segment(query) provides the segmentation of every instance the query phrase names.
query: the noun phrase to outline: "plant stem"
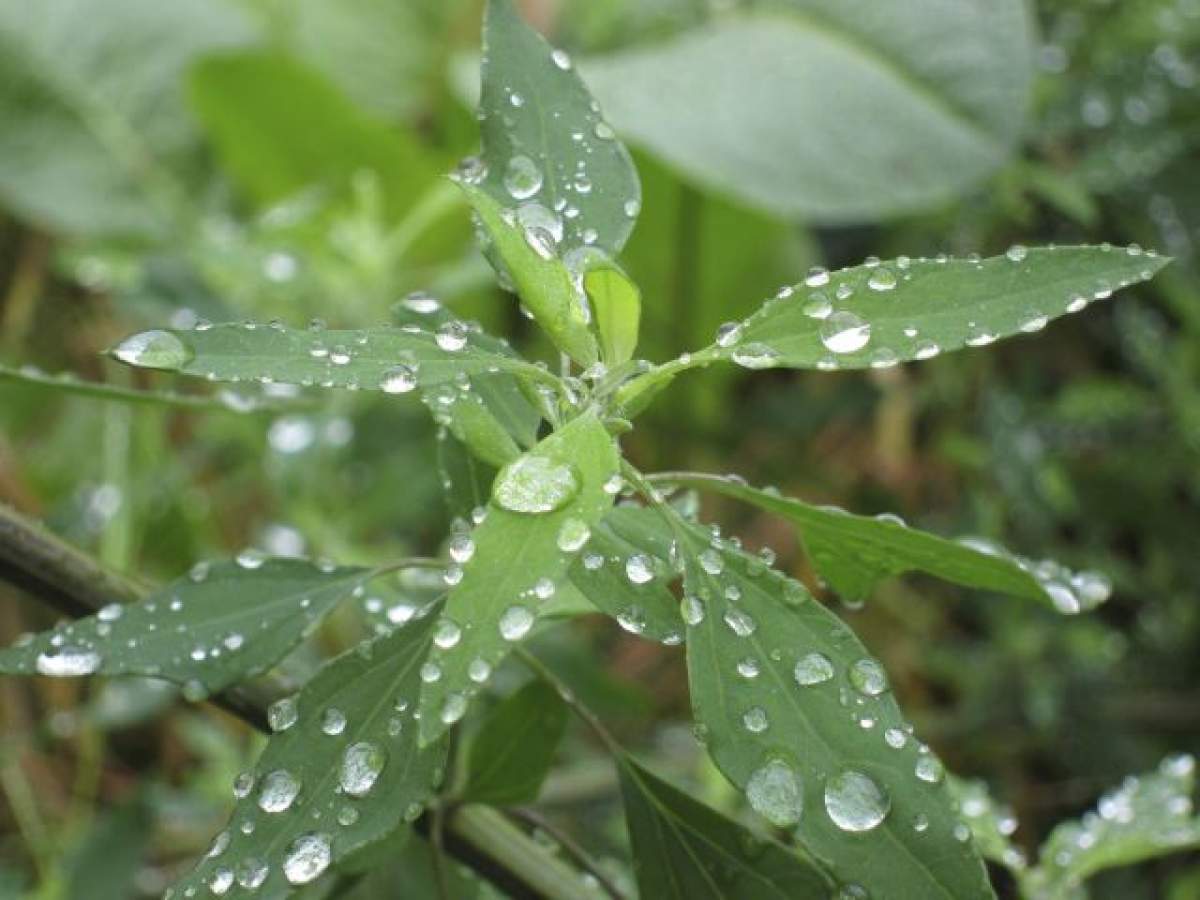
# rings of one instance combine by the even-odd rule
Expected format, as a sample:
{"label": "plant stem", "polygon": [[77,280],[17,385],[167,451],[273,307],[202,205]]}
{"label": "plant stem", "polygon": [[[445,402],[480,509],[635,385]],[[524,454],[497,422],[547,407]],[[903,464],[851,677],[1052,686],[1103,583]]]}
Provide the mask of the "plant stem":
{"label": "plant stem", "polygon": [[[4,504],[0,504],[0,578],[25,590],[66,614],[78,617],[90,615],[112,601],[134,602],[149,592],[149,586],[109,570],[87,554],[70,545]],[[445,849],[483,878],[496,884],[515,900],[577,900],[580,894],[580,875],[531,840],[499,812],[481,806],[463,806],[446,817]],[[266,680],[224,691],[211,701],[259,730],[267,732],[266,710],[270,703],[286,692]],[[422,830],[429,831],[428,811],[417,824]]]}

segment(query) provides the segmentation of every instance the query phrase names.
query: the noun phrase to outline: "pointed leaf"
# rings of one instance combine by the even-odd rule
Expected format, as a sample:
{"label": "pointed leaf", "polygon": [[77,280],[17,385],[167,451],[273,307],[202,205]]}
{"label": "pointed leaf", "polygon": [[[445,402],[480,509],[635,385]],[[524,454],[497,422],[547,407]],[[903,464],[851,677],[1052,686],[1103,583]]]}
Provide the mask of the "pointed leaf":
{"label": "pointed leaf", "polygon": [[38,674],[70,677],[96,674],[154,676],[184,685],[186,693],[205,696],[268,670],[333,608],[371,575],[368,569],[320,566],[302,560],[270,559],[244,554],[239,562],[198,563],[189,574],[157,590],[138,603],[109,605],[97,614],[24,639],[0,652],[0,671],[17,674]]}
{"label": "pointed leaf", "polygon": [[1018,873],[1025,869],[1026,861],[1023,852],[1014,845],[1010,837],[1016,829],[1017,821],[1011,809],[996,802],[991,796],[985,783],[979,780],[965,780],[947,775],[948,784],[971,831],[973,841],[984,858]]}
{"label": "pointed leaf", "polygon": [[596,246],[615,256],[633,229],[640,203],[640,185],[630,155],[603,120],[590,93],[564,52],[553,50],[538,33],[521,20],[510,0],[489,0],[484,25],[480,107],[485,173],[480,185],[502,207],[534,203],[542,208],[540,219],[548,215],[558,220],[563,253],[582,246]]}
{"label": "pointed leaf", "polygon": [[657,900],[787,900],[833,896],[834,880],[819,861],[753,832],[656,776],[629,757],[620,757],[618,767],[626,816],[636,867],[640,896]]}
{"label": "pointed leaf", "polygon": [[1068,897],[1087,879],[1099,871],[1200,847],[1200,818],[1194,814],[1193,800],[1195,759],[1188,754],[1165,759],[1156,771],[1128,778],[1119,787],[1102,797],[1095,811],[1089,813],[1080,821],[1072,821],[1057,826],[1042,846],[1038,865],[1030,872],[1023,884],[1029,896],[1043,900]]}
{"label": "pointed leaf", "polygon": [[710,754],[726,776],[747,793],[751,806],[776,826],[794,828],[798,840],[811,854],[827,862],[840,882],[860,885],[870,895],[964,899],[993,897],[982,862],[958,822],[940,763],[911,733],[889,691],[885,672],[844,624],[810,597],[802,585],[766,567],[765,563],[681,521],[689,677],[697,722],[706,734]]}
{"label": "pointed leaf", "polygon": [[829,273],[818,270],[803,284],[782,291],[736,329],[731,329],[705,352],[753,368],[780,366],[797,368],[856,369],[924,359],[967,346],[982,346],[1004,337],[1038,331],[1049,321],[1111,295],[1116,290],[1151,278],[1169,260],[1133,249],[1082,246],[1032,249],[1013,248],[1008,254],[979,261],[964,259],[902,259],[873,266],[863,265]]}
{"label": "pointed leaf", "polygon": [[489,714],[471,744],[466,785],[461,798],[466,802],[477,802],[495,805],[514,805],[534,801],[554,759],[566,730],[568,709],[556,690],[543,681],[534,680],[500,702]]}
{"label": "pointed leaf", "polygon": [[591,303],[601,341],[604,361],[611,367],[631,359],[637,346],[641,306],[641,295],[635,283],[619,268],[612,263],[591,267],[586,273],[583,280],[585,290]]}
{"label": "pointed leaf", "polygon": [[684,474],[675,483],[696,488],[706,488],[747,502],[786,518],[797,527],[817,569],[842,596],[853,601],[865,598],[882,578],[919,570],[959,585],[994,591],[1043,603],[1067,615],[1094,608],[1106,600],[1111,590],[1108,580],[1094,571],[1074,573],[1048,560],[1036,562],[1014,555],[983,539],[949,540],[909,527],[896,518],[857,516],[835,507],[817,506],[745,485],[737,480],[716,476]]}
{"label": "pointed leaf", "polygon": [[351,649],[324,666],[294,699],[295,722],[272,736],[252,772],[239,777],[233,788],[239,798],[226,829],[218,834],[208,855],[173,888],[175,898],[222,893],[211,885],[236,884],[262,898],[281,898],[382,840],[416,817],[440,779],[445,756],[444,742],[419,751],[413,714],[420,686],[419,669],[428,649],[433,616]]}
{"label": "pointed leaf", "polygon": [[473,552],[462,566],[462,578],[451,590],[426,671],[426,680],[421,699],[421,729],[423,741],[432,741],[463,715],[470,699],[515,644],[529,633],[544,604],[558,588],[580,546],[577,538],[595,525],[612,505],[613,497],[604,487],[617,470],[618,458],[614,441],[595,414],[586,413],[573,420],[505,468],[496,479],[484,521],[472,532]]}
{"label": "pointed leaf", "polygon": [[588,366],[598,358],[595,340],[588,325],[579,293],[564,262],[555,255],[555,249],[547,240],[541,228],[521,226],[513,213],[501,206],[484,190],[464,181],[460,182],[490,242],[485,248],[499,257],[503,270],[511,279],[525,307],[556,345],[583,366]]}

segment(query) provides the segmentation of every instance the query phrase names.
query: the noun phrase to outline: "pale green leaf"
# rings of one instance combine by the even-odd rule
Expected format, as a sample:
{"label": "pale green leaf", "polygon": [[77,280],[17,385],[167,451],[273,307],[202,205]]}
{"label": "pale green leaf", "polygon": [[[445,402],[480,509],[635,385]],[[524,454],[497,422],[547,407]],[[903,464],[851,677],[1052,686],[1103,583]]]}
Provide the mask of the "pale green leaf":
{"label": "pale green leaf", "polygon": [[505,468],[496,479],[484,521],[471,532],[473,552],[462,566],[462,579],[451,589],[427,668],[421,700],[421,728],[423,741],[432,741],[463,715],[471,698],[513,646],[529,633],[546,602],[564,579],[579,547],[575,537],[596,525],[612,505],[613,497],[604,487],[617,470],[618,458],[614,441],[595,414],[586,413],[573,420]]}
{"label": "pale green leaf", "polygon": [[322,566],[299,560],[269,559],[247,552],[236,562],[198,563],[189,573],[131,605],[112,604],[95,614],[22,639],[0,653],[0,672],[73,677],[96,674],[153,676],[179,683],[198,697],[211,694],[265,671],[277,662],[338,603],[369,577],[369,569]]}
{"label": "pale green leaf", "polygon": [[1019,132],[1032,71],[1031,22],[1022,0],[914,0],[898,5],[859,0],[782,0],[758,5],[753,13],[723,17],[668,41],[589,61],[584,72],[618,130],[706,185],[781,215],[837,222],[873,219],[947,201],[1005,160]]}
{"label": "pale green leaf", "polygon": [[481,186],[502,207],[535,204],[559,223],[561,238],[558,243],[564,253],[583,246],[596,246],[615,256],[632,231],[640,204],[640,184],[628,152],[603,120],[592,97],[566,55],[553,49],[516,13],[511,0],[489,0],[484,25],[480,108],[484,167]]}
{"label": "pale green leaf", "polygon": [[1094,301],[1108,298],[1114,291],[1150,279],[1169,260],[1135,249],[1081,246],[1029,249],[1014,247],[1007,254],[980,260],[941,258],[904,259],[828,272],[816,269],[804,283],[781,291],[738,328],[730,328],[707,352],[750,368],[783,367],[833,369],[857,369],[925,359],[966,346],[980,347],[1006,337],[1039,331],[1050,321],[1066,313],[1079,311]]}
{"label": "pale green leaf", "polygon": [[294,698],[295,722],[272,736],[252,772],[239,777],[233,788],[238,800],[226,829],[218,834],[208,855],[172,889],[174,898],[211,894],[213,882],[237,884],[236,894],[280,899],[367,850],[416,817],[440,780],[445,756],[445,743],[419,750],[417,725],[413,717],[420,686],[419,669],[429,646],[432,616],[351,649],[324,666]]}
{"label": "pale green leaf", "polygon": [[742,500],[783,517],[796,526],[817,569],[836,591],[849,600],[863,600],[883,578],[914,571],[923,572],[956,584],[1037,601],[1069,615],[1093,608],[1107,600],[1111,589],[1107,578],[1095,572],[1074,573],[1048,559],[1038,562],[1019,557],[984,539],[949,540],[907,526],[902,520],[888,516],[871,517],[852,514],[835,507],[811,505],[768,490],[755,489],[734,478],[686,473],[659,476],[682,486],[707,489]]}
{"label": "pale green leaf", "polygon": [[1025,869],[1026,861],[1023,852],[1013,844],[1011,837],[1017,826],[1017,821],[1013,812],[1009,807],[1000,805],[991,796],[985,783],[979,780],[965,780],[952,776],[947,776],[948,784],[971,831],[973,841],[984,858],[1019,873]]}
{"label": "pale green leaf", "polygon": [[641,297],[637,285],[619,268],[613,264],[604,264],[590,268],[583,277],[584,288],[590,301],[600,338],[603,358],[610,367],[630,360],[637,347],[641,306]]}
{"label": "pale green leaf", "polygon": [[938,759],[913,736],[891,694],[883,668],[868,653],[854,634],[798,583],[767,567],[764,562],[679,520],[680,544],[685,566],[684,584],[689,676],[696,719],[707,740],[709,752],[722,772],[746,793],[751,806],[775,826],[791,828],[808,853],[826,862],[839,882],[862,886],[870,896],[975,899],[994,897],[980,859],[959,821]]}

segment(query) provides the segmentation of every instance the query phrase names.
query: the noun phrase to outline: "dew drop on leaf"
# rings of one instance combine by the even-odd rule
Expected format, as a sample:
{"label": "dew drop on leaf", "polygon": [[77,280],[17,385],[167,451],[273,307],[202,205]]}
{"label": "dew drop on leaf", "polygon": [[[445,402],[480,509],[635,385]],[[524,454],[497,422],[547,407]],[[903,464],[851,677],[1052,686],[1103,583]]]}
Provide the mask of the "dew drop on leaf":
{"label": "dew drop on leaf", "polygon": [[872,830],[884,820],[890,809],[891,801],[884,789],[867,774],[853,769],[845,769],[827,780],[824,792],[824,803],[827,814],[837,827],[847,832],[863,832]]}
{"label": "dew drop on leaf", "polygon": [[35,662],[36,671],[40,674],[53,677],[74,677],[93,674],[98,670],[102,662],[102,656],[95,650],[67,645],[50,652],[45,652],[38,655]]}
{"label": "dew drop on leaf", "polygon": [[942,781],[944,774],[944,766],[936,757],[929,753],[920,755],[915,765],[914,772],[917,778],[927,783],[936,784]]}
{"label": "dew drop on leaf", "polygon": [[865,347],[870,340],[871,326],[854,313],[844,310],[831,314],[820,326],[820,338],[823,345],[830,351],[837,354],[853,353]]}
{"label": "dew drop on leaf", "polygon": [[590,530],[586,523],[576,518],[568,518],[563,523],[558,533],[556,542],[559,549],[565,553],[571,553],[579,551],[587,542],[591,535]]}
{"label": "dew drop on leaf", "polygon": [[527,156],[519,154],[510,158],[503,180],[506,191],[516,200],[524,200],[533,196],[541,189],[543,182],[543,176],[534,161]]}
{"label": "dew drop on leaf", "polygon": [[727,322],[718,327],[715,337],[716,342],[720,347],[727,348],[734,346],[740,341],[743,331],[742,327],[739,323]]}
{"label": "dew drop on leaf", "polygon": [[415,369],[411,366],[400,364],[386,370],[380,378],[379,389],[385,394],[402,394],[410,392],[416,388],[418,381]]}
{"label": "dew drop on leaf", "polygon": [[681,614],[686,624],[690,626],[696,626],[702,623],[705,617],[705,608],[702,600],[698,597],[694,595],[686,595],[681,602]]}
{"label": "dew drop on leaf", "polygon": [[113,356],[121,362],[138,367],[175,371],[180,369],[193,358],[193,351],[176,335],[170,332],[161,330],[151,330],[132,335],[125,339],[112,350]]}
{"label": "dew drop on leaf", "polygon": [[635,553],[627,558],[625,565],[626,576],[630,582],[636,585],[645,584],[653,580],[654,572],[650,559],[645,554]]}
{"label": "dew drop on leaf", "polygon": [[379,745],[371,742],[363,741],[350,745],[344,752],[339,773],[339,783],[344,793],[353,797],[363,797],[371,791],[383,770],[386,760],[386,751]]}
{"label": "dew drop on leaf", "polygon": [[267,713],[268,724],[272,731],[278,733],[286,730],[296,723],[298,716],[298,709],[295,697],[285,697],[272,703],[268,708]]}
{"label": "dew drop on leaf", "polygon": [[452,320],[444,323],[439,327],[435,335],[435,342],[440,349],[447,352],[457,352],[465,347],[467,340],[467,327],[463,322]]}
{"label": "dew drop on leaf", "polygon": [[512,642],[518,641],[528,634],[533,624],[534,616],[528,608],[520,605],[514,605],[509,607],[502,613],[498,625],[501,636],[506,640]]}
{"label": "dew drop on leaf", "polygon": [[874,269],[868,279],[868,287],[873,290],[879,292],[884,292],[893,290],[897,285],[897,280],[896,276],[892,270],[886,266],[882,266]]}
{"label": "dew drop on leaf", "polygon": [[757,626],[756,621],[747,613],[742,610],[730,607],[725,610],[723,618],[726,625],[739,637],[747,637],[755,632]]}
{"label": "dew drop on leaf", "polygon": [[454,647],[461,641],[462,630],[458,624],[449,619],[443,618],[435,626],[433,637],[434,643],[441,649],[446,650]]}
{"label": "dew drop on leaf", "polygon": [[252,856],[241,861],[238,865],[236,871],[236,878],[238,885],[244,889],[253,891],[259,888],[265,881],[269,873],[269,867],[263,860]]}
{"label": "dew drop on leaf", "polygon": [[827,682],[834,677],[834,666],[828,657],[818,652],[811,652],[800,658],[795,665],[793,673],[796,682],[801,686],[811,686]]}
{"label": "dew drop on leaf", "polygon": [[580,478],[574,466],[537,455],[525,455],[508,464],[497,477],[493,491],[493,498],[499,506],[512,512],[531,514],[542,514],[552,512],[565,506],[580,490]]}
{"label": "dew drop on leaf", "polygon": [[327,735],[334,736],[340,735],[345,729],[347,722],[345,714],[336,707],[328,707],[322,715],[321,726],[322,732]]}
{"label": "dew drop on leaf", "polygon": [[258,800],[258,805],[264,812],[273,813],[283,812],[290,808],[300,790],[300,783],[291,773],[284,769],[279,769],[268,773],[262,779]]}
{"label": "dew drop on leaf", "polygon": [[867,696],[877,696],[887,691],[889,687],[887,676],[881,664],[873,658],[865,657],[852,663],[848,671],[848,678],[852,686],[860,693]]}
{"label": "dew drop on leaf", "polygon": [[777,827],[788,828],[796,825],[800,820],[803,809],[803,788],[801,776],[789,765],[781,760],[772,760],[755,771],[748,780],[746,790],[748,802],[755,811]]}
{"label": "dew drop on leaf", "polygon": [[748,369],[757,370],[770,368],[776,365],[779,357],[776,351],[764,343],[758,342],[752,342],[736,349],[731,356],[734,363]]}
{"label": "dew drop on leaf", "polygon": [[331,862],[331,849],[329,837],[322,833],[309,833],[300,836],[290,845],[286,853],[282,867],[284,875],[289,883],[295,885],[306,884],[314,880],[324,872]]}
{"label": "dew drop on leaf", "polygon": [[742,717],[743,725],[747,731],[756,734],[763,733],[768,729],[770,724],[768,715],[765,710],[760,707],[756,706],[745,711]]}

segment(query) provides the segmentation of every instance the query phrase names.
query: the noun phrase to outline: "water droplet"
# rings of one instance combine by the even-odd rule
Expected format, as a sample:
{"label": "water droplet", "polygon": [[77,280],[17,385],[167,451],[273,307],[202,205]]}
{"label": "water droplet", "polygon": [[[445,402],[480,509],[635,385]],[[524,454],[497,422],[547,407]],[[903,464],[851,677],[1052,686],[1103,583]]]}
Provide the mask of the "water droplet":
{"label": "water droplet", "polygon": [[526,156],[518,154],[510,158],[503,180],[505,188],[512,197],[517,200],[524,200],[533,196],[541,189],[543,182],[543,175],[533,160]]}
{"label": "water droplet", "polygon": [[813,266],[809,271],[805,281],[806,286],[811,287],[820,287],[828,284],[830,280],[830,276],[828,270],[819,266]]}
{"label": "water droplet", "polygon": [[636,199],[629,199],[623,205],[623,209],[626,216],[630,218],[634,218],[639,214],[641,206],[640,201]]}
{"label": "water droplet", "polygon": [[438,329],[435,335],[435,342],[440,349],[447,352],[458,352],[467,344],[467,327],[463,322],[456,320],[451,320],[442,324]]}
{"label": "water droplet", "polygon": [[774,349],[761,342],[751,342],[736,349],[731,356],[734,363],[748,369],[757,370],[771,368],[778,364],[779,356]]}
{"label": "water droplet", "polygon": [[296,697],[285,697],[272,703],[268,708],[267,714],[268,724],[272,731],[278,733],[286,730],[294,725],[298,719],[298,709]]}
{"label": "water droplet", "polygon": [[1008,260],[1015,262],[1020,262],[1026,259],[1028,251],[1025,246],[1018,244],[1014,244],[1008,248],[1005,254]]}
{"label": "water droplet", "polygon": [[97,614],[97,618],[103,622],[112,622],[118,620],[123,614],[124,608],[121,604],[115,603],[110,603],[101,608]]}
{"label": "water droplet", "polygon": [[500,507],[513,512],[532,514],[548,513],[564,507],[580,490],[580,478],[574,466],[534,454],[527,454],[508,464],[497,477],[492,496]]}
{"label": "water droplet", "polygon": [[354,797],[363,797],[371,791],[383,769],[386,761],[386,751],[375,743],[363,741],[352,744],[344,751],[339,776],[339,782],[342,790],[348,795]]}
{"label": "water droplet", "polygon": [[681,614],[686,624],[690,626],[696,626],[702,623],[705,617],[705,611],[703,603],[699,598],[693,595],[685,595],[681,603]]}
{"label": "water droplet", "polygon": [[423,663],[419,670],[419,676],[423,683],[430,684],[435,683],[441,679],[442,673],[441,667],[437,663],[430,661]]}
{"label": "water droplet", "polygon": [[914,349],[914,358],[921,360],[931,359],[939,354],[941,350],[940,346],[935,342],[927,339],[919,342]]}
{"label": "water droplet", "polygon": [[727,626],[739,637],[747,637],[755,632],[758,623],[747,613],[734,607],[728,607],[725,611],[723,619]]}
{"label": "water droplet", "polygon": [[892,291],[897,285],[897,280],[896,276],[892,270],[885,266],[881,266],[873,270],[868,280],[868,287],[873,290],[879,292]]}
{"label": "water droplet", "polygon": [[528,608],[520,605],[514,605],[507,608],[500,617],[499,624],[499,630],[502,637],[506,640],[512,642],[518,641],[528,634],[534,622],[534,616]]}
{"label": "water droplet", "polygon": [[832,314],[821,323],[820,330],[820,338],[823,345],[833,353],[843,354],[856,352],[866,346],[870,339],[871,328],[869,324],[853,313],[844,310]]}
{"label": "water droplet", "polygon": [[882,822],[890,810],[890,799],[886,792],[867,774],[851,769],[846,769],[827,780],[824,792],[824,802],[827,814],[837,827],[847,832],[863,832],[872,830]]}
{"label": "water droplet", "polygon": [[765,732],[769,727],[769,719],[765,710],[756,706],[749,709],[744,712],[742,717],[743,725],[747,731],[757,734]]}
{"label": "water droplet", "polygon": [[832,304],[827,296],[822,293],[817,293],[812,295],[805,304],[802,310],[805,315],[810,318],[821,320],[827,319],[832,312]]}
{"label": "water droplet", "polygon": [[460,720],[465,713],[468,705],[467,697],[462,692],[453,692],[448,695],[443,704],[440,715],[441,722],[446,725],[451,725]]}
{"label": "water droplet", "polygon": [[818,652],[812,652],[803,656],[796,662],[793,674],[798,685],[807,687],[828,682],[833,678],[835,672],[833,664],[827,656]]}
{"label": "water droplet", "polygon": [[248,772],[241,772],[235,779],[233,783],[233,794],[236,799],[242,799],[249,795],[255,783],[255,779],[252,773]]}
{"label": "water droplet", "polygon": [[887,691],[889,687],[887,676],[881,664],[875,659],[867,657],[858,660],[849,666],[848,677],[851,685],[860,693],[867,696],[877,696]]}
{"label": "water droplet", "polygon": [[345,729],[347,722],[345,714],[339,709],[335,707],[328,707],[322,715],[321,729],[324,734],[332,736],[340,735]]}
{"label": "water droplet", "polygon": [[629,581],[634,584],[645,584],[653,580],[655,574],[649,557],[644,554],[632,554],[626,561],[625,566],[626,575]]}
{"label": "water droplet", "polygon": [[475,545],[472,539],[468,534],[461,533],[453,536],[448,543],[448,552],[450,557],[455,563],[464,564],[468,562],[473,557],[475,550]]}
{"label": "water droplet", "polygon": [[906,734],[902,729],[891,727],[884,730],[884,738],[889,747],[896,749],[902,749],[906,744],[908,739]]}
{"label": "water droplet", "polygon": [[53,677],[75,677],[93,674],[98,670],[102,662],[102,656],[93,649],[64,645],[51,652],[43,652],[38,655],[35,662],[35,669],[40,674]]}
{"label": "water droplet", "polygon": [[790,766],[781,760],[772,760],[755,771],[747,782],[746,792],[749,803],[756,812],[777,827],[786,828],[795,826],[800,820],[803,809],[803,790],[801,776]]}
{"label": "water droplet", "polygon": [[453,648],[460,642],[462,635],[462,630],[458,624],[447,618],[442,618],[436,625],[433,636],[434,643],[441,649],[445,650]]}
{"label": "water droplet", "polygon": [[491,665],[484,659],[477,657],[468,666],[468,677],[474,682],[478,684],[485,683],[491,675],[492,669]]}
{"label": "water droplet", "polygon": [[565,553],[571,553],[579,551],[590,539],[591,533],[587,524],[577,518],[566,518],[559,530],[556,543],[559,549]]}
{"label": "water droplet", "polygon": [[301,784],[288,770],[278,769],[267,774],[262,778],[257,805],[264,811],[270,813],[279,813],[289,809],[300,791]]}
{"label": "water droplet", "polygon": [[708,548],[699,554],[699,561],[701,566],[707,574],[714,576],[720,575],[724,569],[724,560],[721,554],[712,548]]}
{"label": "water droplet", "polygon": [[151,330],[132,335],[113,348],[112,355],[121,362],[138,367],[175,371],[179,370],[193,358],[193,351],[177,336],[171,332],[160,330]]}
{"label": "water droplet", "polygon": [[385,371],[380,379],[379,388],[382,392],[389,394],[402,394],[410,392],[416,388],[418,383],[417,374],[413,367],[406,365],[400,364]]}
{"label": "water droplet", "polygon": [[715,339],[718,346],[725,348],[732,347],[740,341],[743,331],[742,327],[739,323],[731,322],[726,322],[719,326],[716,332]]}
{"label": "water droplet", "polygon": [[564,51],[560,49],[554,49],[551,54],[551,59],[554,65],[558,68],[565,71],[570,70],[572,65],[569,55]]}
{"label": "water droplet", "polygon": [[297,885],[309,883],[321,875],[329,865],[332,857],[329,837],[321,833],[308,833],[297,838],[288,848],[282,866],[285,877],[290,884]]}
{"label": "water droplet", "polygon": [[265,881],[269,873],[269,867],[263,860],[252,856],[241,861],[237,866],[236,877],[238,885],[244,889],[251,891],[257,890]]}
{"label": "water droplet", "polygon": [[926,753],[919,756],[915,765],[914,772],[917,778],[928,783],[937,784],[943,780],[945,772],[943,764],[932,754]]}
{"label": "water droplet", "polygon": [[224,896],[230,889],[234,882],[234,876],[232,870],[227,867],[220,867],[214,871],[207,881],[209,892],[215,896]]}

